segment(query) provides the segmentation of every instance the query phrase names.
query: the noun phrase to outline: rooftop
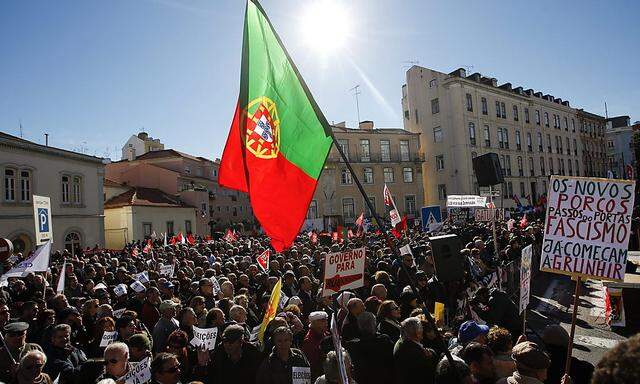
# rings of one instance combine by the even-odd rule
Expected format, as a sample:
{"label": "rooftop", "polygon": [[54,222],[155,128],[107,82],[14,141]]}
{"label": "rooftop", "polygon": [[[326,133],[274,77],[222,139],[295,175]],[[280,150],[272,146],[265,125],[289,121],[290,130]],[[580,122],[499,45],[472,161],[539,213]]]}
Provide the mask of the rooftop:
{"label": "rooftop", "polygon": [[131,189],[106,201],[104,205],[105,208],[117,208],[125,206],[137,206],[160,207],[171,208],[169,207],[182,208],[194,208],[191,206],[186,204],[176,197],[154,188],[136,187],[132,187]]}

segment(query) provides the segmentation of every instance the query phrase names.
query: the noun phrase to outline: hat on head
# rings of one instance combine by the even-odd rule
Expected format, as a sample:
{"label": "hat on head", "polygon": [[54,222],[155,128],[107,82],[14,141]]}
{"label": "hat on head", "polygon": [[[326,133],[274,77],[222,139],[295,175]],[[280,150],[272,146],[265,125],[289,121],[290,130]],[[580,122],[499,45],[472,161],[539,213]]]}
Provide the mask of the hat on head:
{"label": "hat on head", "polygon": [[135,347],[144,350],[151,350],[152,345],[150,339],[143,333],[133,334],[128,340],[127,343],[130,347]]}
{"label": "hat on head", "polygon": [[244,328],[241,326],[236,324],[232,324],[227,327],[224,331],[222,335],[222,340],[228,342],[233,342],[238,340],[244,336]]}
{"label": "hat on head", "polygon": [[14,322],[12,323],[6,324],[3,328],[5,332],[10,333],[15,333],[22,332],[26,331],[29,327],[29,324],[25,322]]}
{"label": "hat on head", "polygon": [[570,336],[565,329],[561,326],[557,324],[552,324],[545,327],[542,336],[542,340],[545,345],[552,346],[567,346],[569,341]]}
{"label": "hat on head", "polygon": [[178,306],[174,301],[170,300],[164,300],[159,306],[159,310],[162,311],[172,308],[174,308]]}
{"label": "hat on head", "polygon": [[465,321],[460,327],[458,334],[458,341],[463,344],[465,344],[473,340],[477,337],[481,335],[486,335],[489,331],[489,327],[486,325],[481,325],[474,321]]}
{"label": "hat on head", "polygon": [[315,311],[310,313],[309,318],[308,316],[310,323],[311,321],[322,320],[327,320],[328,318],[328,314],[324,311]]}
{"label": "hat on head", "polygon": [[543,349],[535,343],[530,341],[525,341],[514,346],[512,350],[512,359],[515,360],[517,365],[523,366],[534,370],[545,369],[549,367],[551,363],[549,356],[545,353]]}
{"label": "hat on head", "polygon": [[297,296],[294,296],[289,299],[288,304],[293,304],[298,306],[302,304],[303,303],[301,299]]}

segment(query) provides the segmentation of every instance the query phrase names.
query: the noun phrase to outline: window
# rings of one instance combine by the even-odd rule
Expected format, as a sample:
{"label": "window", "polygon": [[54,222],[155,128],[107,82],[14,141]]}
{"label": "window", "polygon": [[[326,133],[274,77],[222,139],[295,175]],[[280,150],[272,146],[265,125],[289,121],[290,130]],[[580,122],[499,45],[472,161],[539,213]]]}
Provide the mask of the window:
{"label": "window", "polygon": [[525,183],[524,182],[520,182],[520,195],[521,197],[525,197],[526,195],[525,187]]}
{"label": "window", "polygon": [[146,237],[150,237],[152,233],[152,223],[144,222],[143,225],[143,236]]}
{"label": "window", "polygon": [[409,120],[409,112],[410,111],[406,110],[405,109],[404,114],[405,119]]}
{"label": "window", "polygon": [[409,167],[404,167],[403,170],[403,179],[405,183],[412,183],[413,181],[413,168]]}
{"label": "window", "polygon": [[434,127],[433,129],[434,143],[439,143],[443,141],[443,135],[441,127]]}
{"label": "window", "polygon": [[554,172],[553,162],[553,158],[550,157],[549,160],[549,167],[550,175],[556,174]]}
{"label": "window", "polygon": [[518,156],[517,158],[518,174],[520,177],[524,176],[523,165],[523,161],[522,157]]}
{"label": "window", "polygon": [[394,173],[393,168],[388,167],[384,167],[383,170],[384,182],[387,183],[393,183],[394,181]]}
{"label": "window", "polygon": [[574,155],[576,155],[577,157],[578,151],[577,143],[576,139],[573,139]]}
{"label": "window", "polygon": [[312,200],[310,203],[307,213],[306,218],[309,219],[316,219],[318,216],[318,211],[317,202],[316,200]]}
{"label": "window", "polygon": [[409,142],[408,140],[400,140],[400,149],[401,161],[410,161]]}
{"label": "window", "polygon": [[537,138],[538,150],[539,152],[543,152],[543,147],[542,134],[539,132],[537,132]]}
{"label": "window", "polygon": [[506,174],[507,176],[511,176],[512,175],[511,170],[510,154],[505,156]]}
{"label": "window", "polygon": [[516,133],[516,148],[517,150],[521,150],[521,134],[519,130],[517,130]]}
{"label": "window", "polygon": [[529,160],[529,164],[530,176],[535,176],[535,172],[534,161],[532,157],[530,157]]}
{"label": "window", "polygon": [[338,144],[342,150],[342,151],[344,154],[346,159],[348,160],[350,159],[349,152],[349,145],[348,140],[342,139],[338,139]]}
{"label": "window", "polygon": [[501,117],[504,119],[506,119],[506,107],[504,102],[502,102],[501,105]]}
{"label": "window", "polygon": [[547,152],[550,153],[552,152],[552,146],[551,141],[550,134],[548,134],[546,135],[547,139]]}
{"label": "window", "polygon": [[5,169],[4,176],[4,191],[5,189],[4,200],[7,201],[15,201],[15,181],[16,171],[11,169]]}
{"label": "window", "polygon": [[504,141],[503,132],[502,128],[497,128],[497,132],[498,142],[499,148],[504,148]]}
{"label": "window", "polygon": [[203,172],[202,167],[197,167],[196,170],[196,175],[198,176],[202,176]]}
{"label": "window", "polygon": [[573,166],[572,168],[572,163],[569,159],[567,162],[568,170],[568,175],[571,176],[573,175],[572,170]]}
{"label": "window", "polygon": [[568,123],[568,119],[565,115],[564,119],[565,131],[568,131],[569,124]]}
{"label": "window", "polygon": [[367,168],[364,168],[364,183],[367,184],[373,184],[374,180],[373,176],[373,172],[372,168]]}
{"label": "window", "polygon": [[566,137],[567,154],[569,155],[571,154],[570,141],[569,137]]}
{"label": "window", "polygon": [[447,198],[446,185],[447,184],[439,184],[438,187],[438,196],[439,200],[444,200]]}
{"label": "window", "polygon": [[419,124],[419,114],[417,109],[415,109],[414,112],[415,112],[415,116],[416,124]]}
{"label": "window", "polygon": [[361,161],[365,162],[369,162],[370,160],[370,143],[368,139],[362,139],[360,140],[361,154]]}
{"label": "window", "polygon": [[186,174],[190,174],[191,173],[190,166],[185,166],[185,168],[184,169]]}
{"label": "window", "polygon": [[546,181],[541,182],[543,183],[543,193],[547,193],[547,185]]}
{"label": "window", "polygon": [[527,149],[528,152],[532,152],[532,140],[531,133],[528,132],[526,135],[526,139]]}
{"label": "window", "polygon": [[73,179],[73,203],[76,204],[81,204],[82,202],[81,187],[81,183],[82,179],[78,176],[74,176]]}
{"label": "window", "polygon": [[355,213],[354,200],[353,198],[342,198],[342,203],[343,217],[346,219],[355,217]]}
{"label": "window", "polygon": [[80,235],[76,232],[70,232],[65,236],[64,241],[64,245],[65,249],[69,251],[72,255],[74,255],[82,248],[82,244]]}
{"label": "window", "polygon": [[578,160],[575,160],[575,168],[576,176],[579,176],[579,165]]}
{"label": "window", "polygon": [[509,181],[508,183],[507,181],[507,186],[508,196],[513,196],[513,185],[511,181]]}
{"label": "window", "polygon": [[575,132],[575,123],[574,119],[571,119],[572,132]]}
{"label": "window", "polygon": [[70,201],[70,185],[69,176],[62,176],[62,203],[69,203]]}
{"label": "window", "polygon": [[31,187],[30,172],[28,171],[24,171],[24,170],[20,172],[21,177],[20,180],[21,190],[20,188],[21,195],[21,199],[19,199],[23,202],[28,202],[32,199],[30,199],[31,193]]}
{"label": "window", "polygon": [[466,95],[466,105],[467,111],[473,111],[473,106],[472,95],[468,93]]}
{"label": "window", "polygon": [[536,125],[540,125],[541,121],[540,123],[540,112],[539,110],[535,110],[535,119]]}
{"label": "window", "polygon": [[410,215],[414,215],[416,212],[416,206],[415,195],[406,195],[405,198],[405,213]]}
{"label": "window", "polygon": [[431,100],[431,106],[432,114],[436,114],[439,113],[439,102],[438,98],[436,98]]}
{"label": "window", "polygon": [[545,161],[544,157],[540,157],[540,163],[541,175],[546,175],[546,172]]}
{"label": "window", "polygon": [[563,175],[565,175],[565,172],[564,159],[558,159],[559,161],[559,165],[560,173]]}
{"label": "window", "polygon": [[559,148],[559,152],[557,153],[562,154],[563,152],[563,142],[562,137],[558,136]]}
{"label": "window", "polygon": [[430,80],[429,84],[429,88],[433,88],[437,86],[437,80],[436,78],[432,78],[434,79]]}
{"label": "window", "polygon": [[513,115],[514,121],[518,121],[519,119],[518,113],[518,109],[517,105],[513,105]]}
{"label": "window", "polygon": [[529,110],[529,109],[525,107],[524,109],[525,121],[526,123],[530,123]]}
{"label": "window", "polygon": [[468,126],[470,143],[473,146],[477,145],[476,144],[476,136],[475,125],[473,122],[469,122]]}
{"label": "window", "polygon": [[490,127],[487,125],[485,125],[484,128],[484,139],[485,147],[489,147],[491,146],[490,133]]}
{"label": "window", "polygon": [[496,100],[495,104],[496,110],[496,117],[500,118],[501,117],[501,113],[500,102]]}
{"label": "window", "polygon": [[[188,233],[192,233],[192,228],[191,221],[189,220],[185,220],[185,233],[190,234]],[[234,208],[235,210],[235,207]]]}
{"label": "window", "polygon": [[[374,196],[368,196],[369,201],[374,211],[376,211],[376,201]],[[363,202],[363,207],[364,205],[367,216],[373,216],[373,214],[369,208],[369,207],[366,202]]]}
{"label": "window", "polygon": [[390,160],[390,144],[389,140],[380,140],[381,156],[381,160],[387,162],[391,161]]}
{"label": "window", "polygon": [[500,155],[499,162],[500,162],[500,166],[502,174],[506,176],[505,159],[505,155]]}
{"label": "window", "polygon": [[349,185],[352,184],[352,176],[349,170],[345,168],[344,168],[342,169],[341,170],[341,184],[345,185]]}
{"label": "window", "polygon": [[440,171],[444,170],[444,155],[439,155],[437,156],[436,157],[436,168],[439,172]]}
{"label": "window", "polygon": [[488,115],[488,110],[487,99],[484,97],[481,98],[482,110],[482,114],[484,115]]}
{"label": "window", "polygon": [[505,149],[509,149],[509,139],[508,132],[507,128],[503,128],[503,132],[504,146]]}
{"label": "window", "polygon": [[549,124],[549,116],[547,112],[544,112],[544,122],[546,127],[547,127],[551,126]]}

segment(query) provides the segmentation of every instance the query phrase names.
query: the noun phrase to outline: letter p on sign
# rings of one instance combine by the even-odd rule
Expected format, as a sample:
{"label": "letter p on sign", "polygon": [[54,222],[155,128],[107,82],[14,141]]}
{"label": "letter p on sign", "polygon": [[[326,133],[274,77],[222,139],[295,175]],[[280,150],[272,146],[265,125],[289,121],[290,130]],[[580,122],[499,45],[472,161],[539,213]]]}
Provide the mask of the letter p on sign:
{"label": "letter p on sign", "polygon": [[48,212],[48,208],[38,208],[38,212],[39,226],[40,232],[49,232]]}

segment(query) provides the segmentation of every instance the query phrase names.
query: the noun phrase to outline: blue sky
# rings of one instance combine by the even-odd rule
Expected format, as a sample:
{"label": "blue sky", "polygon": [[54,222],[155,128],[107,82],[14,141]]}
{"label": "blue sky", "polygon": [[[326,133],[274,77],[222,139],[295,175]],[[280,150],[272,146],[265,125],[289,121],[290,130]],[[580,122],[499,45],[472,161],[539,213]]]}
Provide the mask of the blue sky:
{"label": "blue sky", "polygon": [[[129,136],[143,129],[172,148],[213,159],[221,155],[238,93],[241,37],[244,8],[244,0],[200,0],[0,1],[0,131],[18,135],[21,120],[25,139],[44,142],[44,132],[50,133],[50,145],[119,158],[119,150]],[[302,17],[314,0],[262,0],[263,5],[329,121],[346,121],[349,127],[357,121],[354,95],[348,89],[360,84],[360,118],[374,120],[377,127],[401,127],[401,86],[410,61],[446,72],[462,66],[498,78],[499,83],[509,82],[569,100],[573,106],[603,115],[606,100],[610,116],[629,114],[633,120],[640,120],[640,25],[637,21],[640,1],[447,1],[335,0],[347,13],[349,36],[343,48],[325,55],[312,47],[301,36],[310,19]]]}

